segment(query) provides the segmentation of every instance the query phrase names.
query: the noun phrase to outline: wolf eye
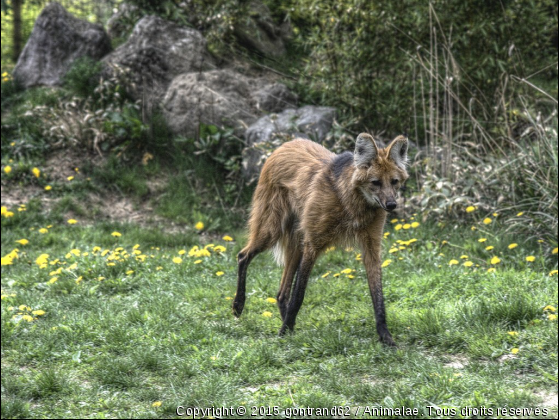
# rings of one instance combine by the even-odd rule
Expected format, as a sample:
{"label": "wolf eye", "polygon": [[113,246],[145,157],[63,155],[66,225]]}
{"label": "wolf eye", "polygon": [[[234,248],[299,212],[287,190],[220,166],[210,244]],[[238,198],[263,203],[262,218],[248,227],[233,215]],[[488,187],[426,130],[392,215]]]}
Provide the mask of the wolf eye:
{"label": "wolf eye", "polygon": [[391,182],[392,185],[394,185],[398,184],[399,180],[397,179],[392,179]]}
{"label": "wolf eye", "polygon": [[375,186],[379,186],[379,188],[382,184],[383,183],[379,180],[374,180],[373,182],[372,180],[372,184]]}

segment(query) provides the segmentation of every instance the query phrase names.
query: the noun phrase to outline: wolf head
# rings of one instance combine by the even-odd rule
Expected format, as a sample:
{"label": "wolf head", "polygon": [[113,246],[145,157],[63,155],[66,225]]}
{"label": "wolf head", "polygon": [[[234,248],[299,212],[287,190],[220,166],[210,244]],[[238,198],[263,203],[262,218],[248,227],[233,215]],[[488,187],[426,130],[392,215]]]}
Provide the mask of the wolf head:
{"label": "wolf head", "polygon": [[408,139],[403,136],[398,136],[385,148],[379,148],[371,135],[362,132],[357,138],[354,154],[354,162],[355,168],[353,178],[353,183],[362,193],[367,202],[376,207],[380,207],[389,212],[394,210],[397,205],[396,200],[399,189],[408,177],[406,169],[407,159]]}

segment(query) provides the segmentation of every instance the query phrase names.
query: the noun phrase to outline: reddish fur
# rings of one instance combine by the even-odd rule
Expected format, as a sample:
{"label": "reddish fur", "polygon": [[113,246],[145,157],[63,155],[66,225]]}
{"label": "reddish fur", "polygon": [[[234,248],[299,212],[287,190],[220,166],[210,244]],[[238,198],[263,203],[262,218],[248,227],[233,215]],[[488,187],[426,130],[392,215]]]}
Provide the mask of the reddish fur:
{"label": "reddish fur", "polygon": [[[375,196],[383,206],[394,200],[399,186],[407,177],[406,171],[391,158],[390,151],[394,144],[400,144],[407,139],[398,137],[385,149],[376,150],[377,156],[368,167],[358,168],[353,162],[343,168],[337,177],[334,172],[332,162],[337,156],[315,142],[299,139],[283,144],[269,157],[264,166],[254,195],[249,223],[249,242],[239,255],[240,266],[238,292],[234,304],[234,312],[239,316],[244,306],[245,277],[247,265],[255,255],[277,244],[282,248],[285,266],[278,295],[278,303],[284,322],[281,333],[287,328],[292,329],[297,312],[303,298],[308,275],[317,257],[329,246],[336,243],[357,243],[362,247],[369,285],[376,310],[379,332],[380,324],[378,310],[382,312],[380,337],[388,344],[394,344],[384,324],[384,312],[383,303],[381,284],[381,241],[387,212],[366,199],[364,191]],[[381,180],[382,187],[372,186],[371,179]],[[296,285],[292,288],[292,280],[298,270]],[[399,185],[390,185],[393,179],[399,179]]]}

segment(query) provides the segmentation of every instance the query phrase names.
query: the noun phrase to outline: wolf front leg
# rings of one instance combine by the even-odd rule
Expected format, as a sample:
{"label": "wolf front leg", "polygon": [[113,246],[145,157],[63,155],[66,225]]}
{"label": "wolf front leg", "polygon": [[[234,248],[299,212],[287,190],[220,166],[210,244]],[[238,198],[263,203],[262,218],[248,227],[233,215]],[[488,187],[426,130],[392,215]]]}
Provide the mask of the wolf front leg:
{"label": "wolf front leg", "polygon": [[283,320],[283,324],[279,332],[280,336],[284,335],[287,329],[293,330],[295,325],[295,321],[304,299],[305,292],[310,274],[317,257],[317,252],[309,246],[306,246],[297,271],[296,280],[292,290],[291,297]]}
{"label": "wolf front leg", "polygon": [[382,272],[381,267],[380,244],[373,240],[368,238],[363,245],[364,263],[366,270],[370,292],[373,304],[376,321],[376,328],[381,341],[388,346],[396,346],[396,345],[387,327],[384,301],[382,285]]}

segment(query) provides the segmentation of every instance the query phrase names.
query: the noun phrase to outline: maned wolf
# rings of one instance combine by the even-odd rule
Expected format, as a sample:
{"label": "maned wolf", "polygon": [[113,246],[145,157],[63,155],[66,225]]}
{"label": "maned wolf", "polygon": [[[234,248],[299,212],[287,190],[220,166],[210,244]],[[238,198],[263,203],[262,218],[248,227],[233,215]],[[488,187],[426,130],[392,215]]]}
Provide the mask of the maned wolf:
{"label": "maned wolf", "polygon": [[[253,199],[249,225],[249,242],[238,255],[238,284],[233,306],[234,314],[239,317],[244,309],[247,268],[253,258],[259,253],[275,246],[275,256],[285,265],[277,298],[277,302],[283,322],[279,334],[283,335],[287,329],[293,330],[297,314],[303,302],[309,276],[316,259],[329,246],[336,243],[358,243],[361,247],[376,319],[377,331],[382,342],[391,346],[395,345],[386,324],[381,275],[381,243],[386,214],[397,207],[396,198],[399,189],[408,176],[406,169],[408,141],[405,136],[398,136],[385,148],[379,148],[371,135],[362,132],[357,138],[354,153],[346,152],[337,156],[313,141],[298,139],[285,143],[274,152],[264,164]],[[294,275],[296,279],[292,288]]]}

